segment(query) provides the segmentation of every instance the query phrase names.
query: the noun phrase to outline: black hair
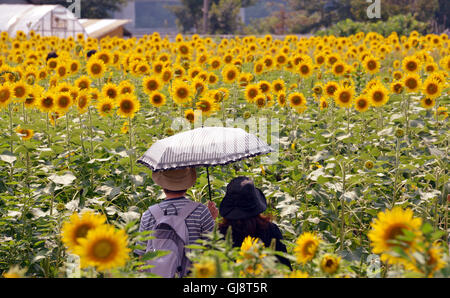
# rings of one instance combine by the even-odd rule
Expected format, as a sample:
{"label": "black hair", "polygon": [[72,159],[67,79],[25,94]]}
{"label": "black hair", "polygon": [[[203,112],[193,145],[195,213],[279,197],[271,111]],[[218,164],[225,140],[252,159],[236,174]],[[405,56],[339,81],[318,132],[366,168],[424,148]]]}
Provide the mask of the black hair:
{"label": "black hair", "polygon": [[46,58],[46,62],[47,61],[52,58],[58,58],[58,56],[56,52],[53,51],[49,53],[48,54]]}
{"label": "black hair", "polygon": [[97,51],[95,50],[91,50],[87,52],[87,58],[89,58],[93,55],[97,53]]}

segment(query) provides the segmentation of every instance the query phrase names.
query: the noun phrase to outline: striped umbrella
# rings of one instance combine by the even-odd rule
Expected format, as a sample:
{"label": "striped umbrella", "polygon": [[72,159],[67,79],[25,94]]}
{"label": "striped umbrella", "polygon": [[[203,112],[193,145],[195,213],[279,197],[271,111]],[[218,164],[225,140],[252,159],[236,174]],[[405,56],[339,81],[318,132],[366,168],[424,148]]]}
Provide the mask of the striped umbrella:
{"label": "striped umbrella", "polygon": [[267,154],[274,151],[267,143],[263,141],[256,136],[248,133],[242,129],[238,128],[214,127],[203,127],[176,134],[176,135],[155,142],[137,162],[146,166],[153,171],[158,171],[192,167],[207,166],[208,185],[211,199],[211,191],[208,166],[223,165],[258,155]]}

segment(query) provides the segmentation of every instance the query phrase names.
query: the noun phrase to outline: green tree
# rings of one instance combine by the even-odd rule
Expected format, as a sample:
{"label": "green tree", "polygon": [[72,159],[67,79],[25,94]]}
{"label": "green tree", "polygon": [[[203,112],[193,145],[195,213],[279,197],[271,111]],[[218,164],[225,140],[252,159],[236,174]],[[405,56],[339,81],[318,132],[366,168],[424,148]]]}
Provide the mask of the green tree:
{"label": "green tree", "polygon": [[[112,17],[112,13],[121,9],[129,0],[81,0],[81,18],[107,18]],[[57,4],[61,5],[65,7],[68,7],[72,4],[66,0],[28,0],[32,4]]]}

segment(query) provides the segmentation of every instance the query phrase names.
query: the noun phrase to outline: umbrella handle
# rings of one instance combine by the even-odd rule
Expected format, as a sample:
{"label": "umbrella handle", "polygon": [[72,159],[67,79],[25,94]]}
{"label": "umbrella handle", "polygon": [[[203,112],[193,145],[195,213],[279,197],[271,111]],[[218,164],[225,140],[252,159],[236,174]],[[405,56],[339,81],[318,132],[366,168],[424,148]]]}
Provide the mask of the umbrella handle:
{"label": "umbrella handle", "polygon": [[208,186],[209,192],[209,200],[212,201],[211,187],[210,183],[209,172],[209,168],[207,165],[206,169],[207,173]]}

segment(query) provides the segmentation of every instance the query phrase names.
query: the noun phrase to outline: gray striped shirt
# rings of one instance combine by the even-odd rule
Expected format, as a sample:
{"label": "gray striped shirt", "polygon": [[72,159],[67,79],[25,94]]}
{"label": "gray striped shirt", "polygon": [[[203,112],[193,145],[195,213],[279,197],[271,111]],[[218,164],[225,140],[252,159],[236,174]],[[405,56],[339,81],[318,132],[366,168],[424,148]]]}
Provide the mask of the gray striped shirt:
{"label": "gray striped shirt", "polygon": [[[196,240],[202,238],[203,235],[212,231],[215,223],[211,215],[209,209],[204,205],[200,204],[186,219],[186,224],[189,235],[189,240],[188,245],[194,244]],[[189,200],[188,198],[183,197],[179,198],[167,199],[159,203],[162,210],[167,211],[167,215],[174,215],[182,209]],[[155,229],[156,220],[148,209],[142,214],[139,231],[141,232]],[[146,251],[136,249],[134,252],[139,255],[143,255]],[[146,247],[146,243],[138,242],[139,245]]]}

